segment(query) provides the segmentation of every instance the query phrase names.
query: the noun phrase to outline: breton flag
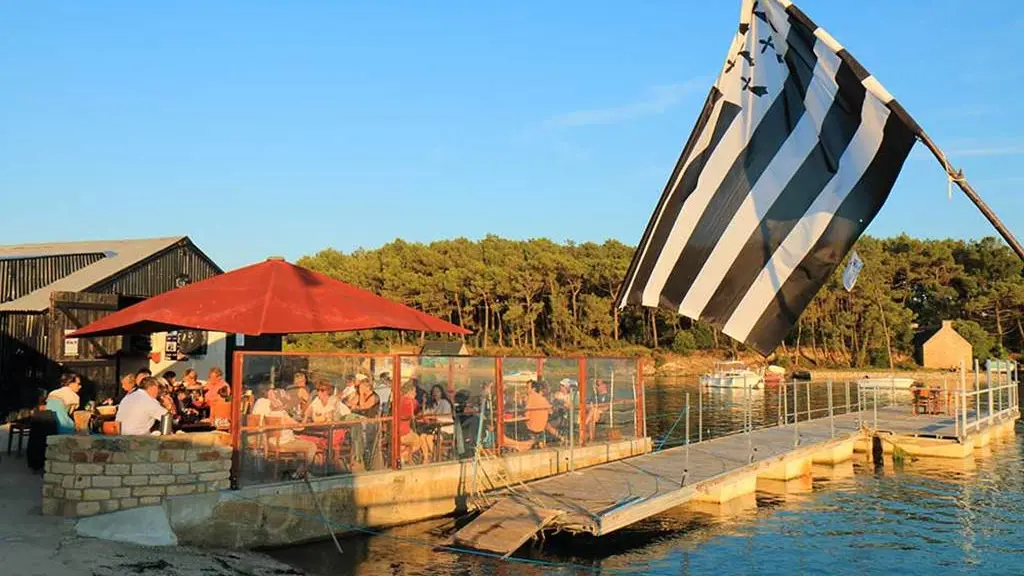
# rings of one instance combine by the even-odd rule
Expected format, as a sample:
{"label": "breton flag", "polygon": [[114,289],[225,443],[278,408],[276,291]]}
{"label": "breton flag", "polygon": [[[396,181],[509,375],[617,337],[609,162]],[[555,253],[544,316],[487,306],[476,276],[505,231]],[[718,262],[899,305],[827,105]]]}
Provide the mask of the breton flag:
{"label": "breton flag", "polygon": [[863,261],[860,258],[855,250],[850,253],[850,256],[846,267],[843,272],[842,278],[844,287],[848,292],[852,291],[855,285],[857,279],[864,265]]}
{"label": "breton flag", "polygon": [[892,96],[835,39],[787,0],[744,0],[739,25],[723,68],[708,97],[636,251],[619,296],[618,305],[660,306],[713,325],[768,356],[777,346],[885,202],[920,129]]}

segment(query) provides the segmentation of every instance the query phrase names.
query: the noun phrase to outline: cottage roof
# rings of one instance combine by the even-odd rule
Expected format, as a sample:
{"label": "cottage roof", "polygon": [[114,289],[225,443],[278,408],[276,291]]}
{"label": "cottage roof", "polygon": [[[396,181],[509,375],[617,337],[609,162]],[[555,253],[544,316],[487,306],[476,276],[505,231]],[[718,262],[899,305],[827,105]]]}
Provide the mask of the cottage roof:
{"label": "cottage roof", "polygon": [[0,303],[0,312],[41,312],[50,307],[50,294],[60,291],[74,292],[83,291],[188,238],[184,236],[127,240],[91,241],[11,245],[0,245],[0,260],[13,260],[79,254],[102,254],[104,257],[28,294],[8,302]]}

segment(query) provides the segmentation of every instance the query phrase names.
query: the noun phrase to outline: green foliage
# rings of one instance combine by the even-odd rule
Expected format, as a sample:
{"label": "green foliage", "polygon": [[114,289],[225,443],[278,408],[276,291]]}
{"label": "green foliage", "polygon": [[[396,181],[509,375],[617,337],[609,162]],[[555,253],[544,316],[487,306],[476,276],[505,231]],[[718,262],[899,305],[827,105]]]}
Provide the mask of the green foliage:
{"label": "green foliage", "polygon": [[693,336],[696,349],[703,350],[712,350],[715,346],[715,340],[714,329],[709,325],[703,322],[695,321],[690,328],[689,331]]}
{"label": "green foliage", "polygon": [[[513,240],[489,236],[477,241],[460,238],[423,244],[397,240],[373,250],[360,249],[348,254],[331,249],[300,259],[299,264],[391,298],[472,330],[465,342],[479,352],[494,351],[512,355],[574,351],[650,355],[652,351],[743,350],[741,346],[707,323],[685,319],[669,310],[650,310],[631,305],[619,311],[613,305],[634,249],[617,241],[558,244],[545,239]],[[997,354],[1021,354],[1024,336],[1024,268],[1010,250],[999,241],[919,240],[904,236],[889,239],[861,238],[854,247],[866,264],[852,293],[842,288],[840,263],[787,338],[779,355],[803,362],[804,357],[817,366],[889,367],[889,346],[896,366],[912,359],[916,333],[939,326],[944,319],[960,319],[961,333],[975,345],[975,355],[982,358]],[[289,347],[307,350],[361,349],[365,350],[414,349],[421,335],[371,331],[346,334],[289,336]]]}
{"label": "green foliage", "polygon": [[697,347],[694,335],[689,330],[681,330],[677,331],[673,340],[672,347],[673,352],[683,355],[689,354],[695,351]]}
{"label": "green foliage", "polygon": [[963,338],[970,342],[973,348],[973,353],[976,358],[985,359],[992,357],[992,352],[995,345],[995,339],[989,334],[985,330],[979,323],[971,320],[961,320],[954,323],[953,327]]}

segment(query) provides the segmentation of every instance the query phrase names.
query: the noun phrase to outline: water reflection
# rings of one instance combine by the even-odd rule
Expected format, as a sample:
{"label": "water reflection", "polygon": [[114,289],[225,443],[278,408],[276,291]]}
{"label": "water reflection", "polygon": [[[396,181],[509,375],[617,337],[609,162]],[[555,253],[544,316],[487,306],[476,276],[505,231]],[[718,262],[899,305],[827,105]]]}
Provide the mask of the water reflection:
{"label": "water reflection", "polygon": [[[1020,553],[1024,552],[1024,442],[1019,434],[995,442],[966,459],[909,459],[896,466],[889,457],[880,469],[858,454],[854,460],[835,467],[814,465],[810,477],[788,482],[758,482],[758,493],[725,505],[692,504],[663,513],[601,539],[555,535],[517,553],[519,561],[514,562],[446,550],[451,531],[451,520],[432,521],[390,530],[378,535],[342,539],[345,555],[340,558],[332,544],[316,544],[273,552],[281,559],[313,574],[408,574],[439,575],[570,574],[590,572],[600,574],[782,574],[805,573],[842,574],[949,574],[975,570],[996,574],[1019,574]],[[648,420],[650,435],[666,434],[690,391],[692,404],[700,392],[695,382],[673,382],[647,389],[648,414],[667,413],[674,417]],[[743,393],[719,394],[705,392],[700,403],[705,409],[704,420],[710,435],[743,425],[743,409],[736,412],[728,405]],[[773,421],[780,393],[770,388],[752,396],[755,420]],[[812,390],[811,407],[827,404],[827,397]],[[843,396],[842,388],[833,392],[834,400]]]}

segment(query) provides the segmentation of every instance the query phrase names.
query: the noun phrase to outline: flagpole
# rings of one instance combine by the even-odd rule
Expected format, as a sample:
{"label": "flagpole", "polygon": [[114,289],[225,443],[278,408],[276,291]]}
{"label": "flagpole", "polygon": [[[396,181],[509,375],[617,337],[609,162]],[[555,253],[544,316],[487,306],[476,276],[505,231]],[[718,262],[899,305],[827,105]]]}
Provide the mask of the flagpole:
{"label": "flagpole", "polygon": [[967,181],[963,174],[962,170],[954,170],[943,153],[924,131],[920,129],[918,136],[921,142],[928,148],[943,167],[949,177],[977,207],[1021,259],[1024,260],[1024,248]]}

